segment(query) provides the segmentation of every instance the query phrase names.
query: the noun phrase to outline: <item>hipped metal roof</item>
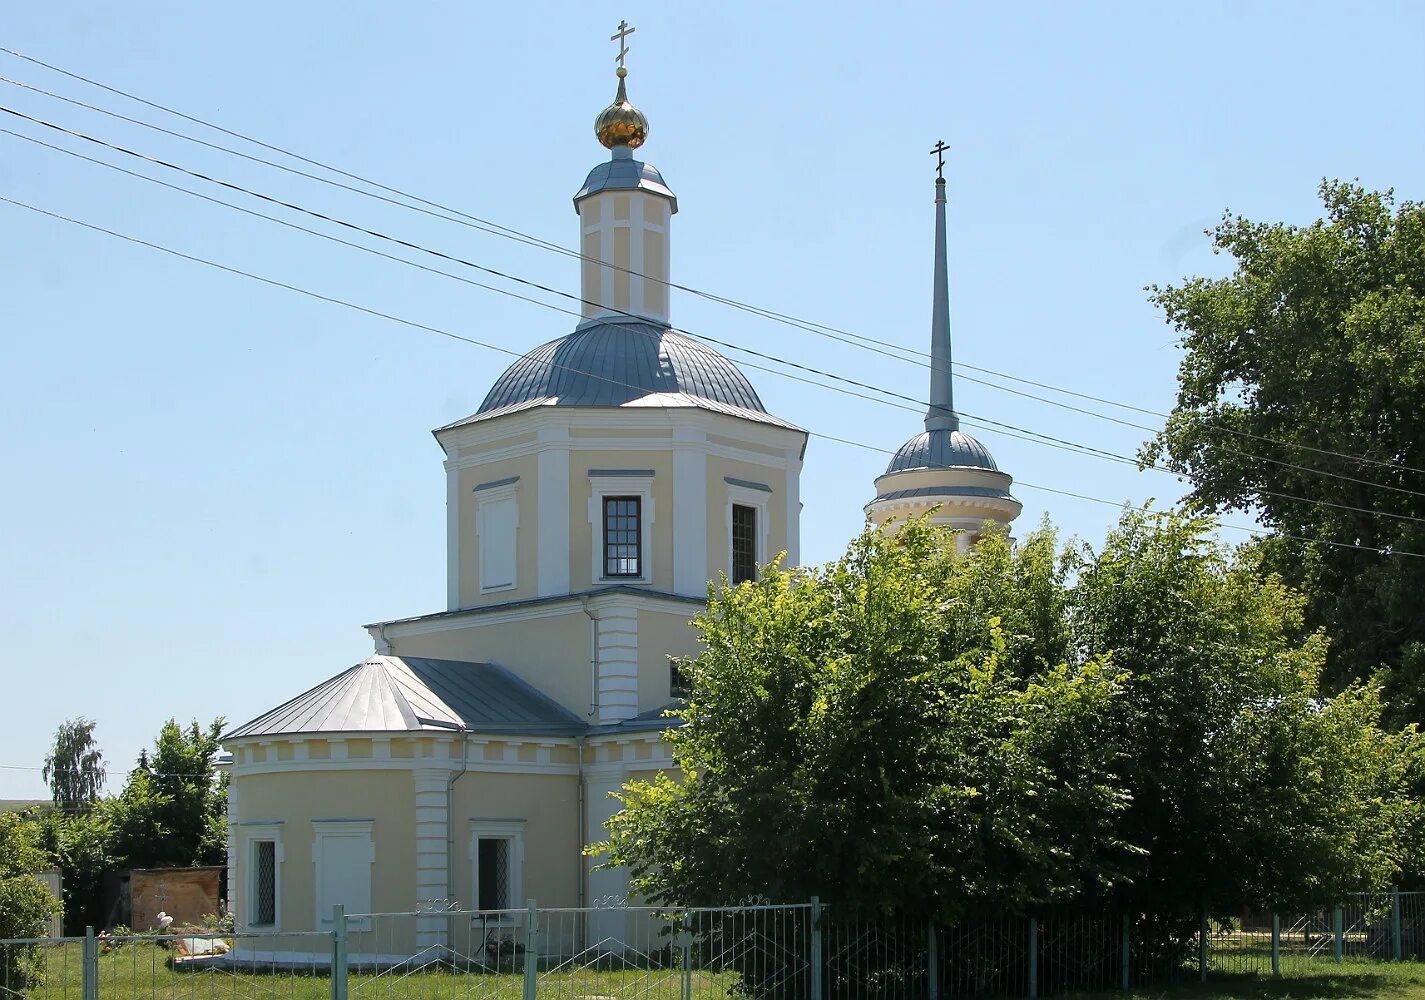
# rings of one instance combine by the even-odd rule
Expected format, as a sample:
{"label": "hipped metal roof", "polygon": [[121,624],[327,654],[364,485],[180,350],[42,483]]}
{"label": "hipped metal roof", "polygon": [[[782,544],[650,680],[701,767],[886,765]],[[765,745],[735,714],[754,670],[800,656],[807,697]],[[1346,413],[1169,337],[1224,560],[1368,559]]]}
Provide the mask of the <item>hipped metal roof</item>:
{"label": "hipped metal roof", "polygon": [[586,731],[586,722],[497,664],[385,655],[374,655],[265,714],[225,734],[224,738],[339,732],[407,732],[464,730],[487,732],[570,734]]}

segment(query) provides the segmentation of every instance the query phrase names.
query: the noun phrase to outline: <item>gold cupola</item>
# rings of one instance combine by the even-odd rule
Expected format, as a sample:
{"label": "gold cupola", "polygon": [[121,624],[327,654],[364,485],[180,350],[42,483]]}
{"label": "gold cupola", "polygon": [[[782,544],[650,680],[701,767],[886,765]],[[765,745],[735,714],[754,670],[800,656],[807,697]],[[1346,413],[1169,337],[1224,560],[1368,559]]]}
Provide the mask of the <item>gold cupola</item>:
{"label": "gold cupola", "polygon": [[646,116],[628,101],[625,82],[627,71],[622,65],[616,70],[619,80],[615,100],[596,117],[594,129],[595,134],[601,144],[611,150],[617,147],[638,148],[646,141],[649,128]]}

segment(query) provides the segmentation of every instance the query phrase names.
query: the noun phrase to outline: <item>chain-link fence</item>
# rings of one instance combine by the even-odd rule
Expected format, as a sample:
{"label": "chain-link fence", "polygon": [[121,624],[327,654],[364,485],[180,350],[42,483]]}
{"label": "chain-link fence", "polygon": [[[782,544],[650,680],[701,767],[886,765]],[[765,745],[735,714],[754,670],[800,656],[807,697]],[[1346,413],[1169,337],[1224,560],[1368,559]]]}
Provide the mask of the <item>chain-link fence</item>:
{"label": "chain-link fence", "polygon": [[1028,997],[1111,992],[1221,976],[1298,977],[1319,974],[1345,962],[1425,961],[1425,892],[1352,895],[1338,907],[1300,914],[1249,912],[1225,921],[1079,910],[974,917],[949,926],[866,916],[817,903],[709,908],[616,907],[491,910],[430,909],[399,913],[346,914],[338,908],[319,931],[244,933],[215,931],[0,940],[0,1000],[219,1000],[513,1000],[633,997],[667,1000],[737,996],[789,1000],[928,1000],[974,996]]}

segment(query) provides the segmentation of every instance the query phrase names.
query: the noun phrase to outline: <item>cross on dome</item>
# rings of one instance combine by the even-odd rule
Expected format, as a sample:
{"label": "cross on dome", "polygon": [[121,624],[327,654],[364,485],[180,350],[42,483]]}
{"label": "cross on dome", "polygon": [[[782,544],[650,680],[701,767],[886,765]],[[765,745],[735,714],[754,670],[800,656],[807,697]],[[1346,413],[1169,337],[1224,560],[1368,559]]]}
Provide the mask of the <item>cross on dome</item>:
{"label": "cross on dome", "polygon": [[621,77],[626,75],[625,62],[625,57],[630,50],[626,43],[627,36],[635,32],[635,28],[629,26],[626,20],[621,20],[616,33],[610,36],[610,41],[618,41],[620,48],[615,60],[619,63],[617,74]]}

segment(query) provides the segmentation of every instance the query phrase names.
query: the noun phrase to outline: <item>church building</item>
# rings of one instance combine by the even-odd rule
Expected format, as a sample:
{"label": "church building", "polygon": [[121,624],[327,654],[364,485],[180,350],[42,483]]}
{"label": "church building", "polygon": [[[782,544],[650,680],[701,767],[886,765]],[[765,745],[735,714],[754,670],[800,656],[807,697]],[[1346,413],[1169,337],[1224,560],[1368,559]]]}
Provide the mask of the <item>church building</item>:
{"label": "church building", "polygon": [[[634,157],[648,135],[648,120],[629,100],[620,64],[616,98],[595,120],[595,135],[611,156],[593,168],[572,198],[579,228],[583,314],[573,332],[528,351],[495,381],[477,412],[434,430],[446,461],[447,606],[432,613],[367,625],[375,649],[370,657],[223,736],[231,757],[228,823],[229,905],[239,929],[256,932],[328,930],[334,903],[353,913],[516,908],[532,897],[543,906],[577,907],[626,896],[626,877],[582,855],[618,804],[609,793],[672,764],[664,737],[680,691],[669,658],[697,654],[693,618],[712,579],[747,580],[780,552],[791,567],[799,560],[800,478],[808,434],[766,410],[752,384],[729,359],[669,325],[672,223],[679,201],[657,168]],[[944,180],[937,180],[931,403],[924,430],[898,450],[866,510],[877,524],[932,510],[934,519],[966,529],[965,542],[989,520],[1009,522],[1021,509],[986,448],[959,430],[951,393]],[[418,920],[402,949],[438,947],[446,940],[447,920]]]}

